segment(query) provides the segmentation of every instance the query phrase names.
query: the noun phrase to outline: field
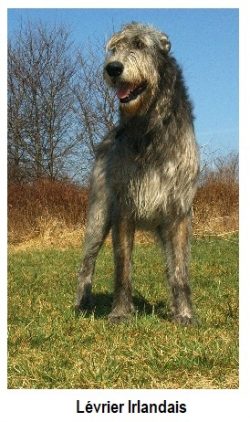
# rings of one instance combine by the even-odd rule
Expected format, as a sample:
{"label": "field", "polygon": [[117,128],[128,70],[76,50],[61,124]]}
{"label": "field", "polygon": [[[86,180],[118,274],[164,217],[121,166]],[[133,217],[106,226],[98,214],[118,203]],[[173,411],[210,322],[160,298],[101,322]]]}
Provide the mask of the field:
{"label": "field", "polygon": [[188,327],[177,326],[167,319],[168,292],[165,286],[163,260],[157,246],[150,244],[136,244],[134,254],[134,300],[137,310],[135,317],[129,322],[114,326],[106,320],[111,307],[113,266],[112,249],[109,244],[105,245],[98,259],[94,286],[95,308],[91,313],[79,317],[75,317],[73,304],[76,286],[76,275],[81,255],[81,248],[72,246],[64,249],[50,248],[23,250],[11,250],[9,258],[9,347],[8,388],[157,388],[238,388],[238,237],[234,235],[197,237],[193,238],[191,273],[194,303],[199,325]]}
{"label": "field", "polygon": [[135,244],[133,285],[136,314],[130,321],[117,326],[110,325],[107,318],[112,302],[113,259],[110,237],[98,258],[94,288],[95,306],[93,310],[79,317],[73,312],[78,268],[80,264],[82,238],[87,216],[90,170],[96,151],[95,147],[117,120],[116,107],[113,93],[109,93],[103,83],[94,49],[84,48],[84,55],[78,51],[69,32],[62,27],[55,26],[51,31],[41,25],[22,25],[8,45],[8,236],[9,251],[8,296],[8,387],[13,389],[28,388],[238,388],[238,256],[239,159],[236,146],[236,151],[213,151],[214,141],[201,146],[201,170],[192,210],[194,236],[192,245],[191,282],[198,326],[180,327],[168,319],[169,293],[165,286],[164,267],[161,254],[148,234],[138,233]]}

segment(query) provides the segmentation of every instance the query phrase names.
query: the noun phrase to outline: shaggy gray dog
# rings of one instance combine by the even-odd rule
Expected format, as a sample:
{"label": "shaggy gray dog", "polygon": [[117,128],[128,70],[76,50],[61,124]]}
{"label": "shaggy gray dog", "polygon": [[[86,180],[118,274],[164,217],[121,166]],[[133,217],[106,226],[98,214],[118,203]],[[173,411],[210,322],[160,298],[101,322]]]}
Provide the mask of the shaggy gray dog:
{"label": "shaggy gray dog", "polygon": [[140,228],[153,231],[159,238],[166,256],[167,276],[172,293],[172,317],[179,322],[186,324],[192,321],[191,293],[188,278],[189,244],[191,225],[191,208],[196,189],[199,166],[199,157],[194,133],[192,108],[183,79],[181,70],[170,53],[170,42],[165,34],[149,26],[135,23],[124,26],[121,31],[113,35],[107,45],[107,56],[104,67],[104,77],[109,86],[115,90],[120,103],[120,118],[118,126],[108,134],[99,146],[91,181],[83,263],[80,270],[76,304],[76,310],[81,310],[90,304],[92,279],[97,255],[110,229],[112,230],[115,265],[115,286],[113,306],[109,317],[114,323],[128,317],[134,310],[132,299],[131,274],[131,258],[135,228]]}

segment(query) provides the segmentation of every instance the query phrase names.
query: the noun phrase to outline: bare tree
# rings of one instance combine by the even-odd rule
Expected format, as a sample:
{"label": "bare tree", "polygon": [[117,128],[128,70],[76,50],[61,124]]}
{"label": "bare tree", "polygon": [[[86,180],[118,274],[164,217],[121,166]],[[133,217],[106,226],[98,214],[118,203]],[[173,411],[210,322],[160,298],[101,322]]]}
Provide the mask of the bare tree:
{"label": "bare tree", "polygon": [[72,45],[69,32],[62,27],[48,28],[41,25],[35,27],[30,24],[20,29],[19,33],[9,42],[8,51],[8,122],[9,178],[16,181],[36,179],[42,177],[48,177],[52,180],[66,175],[79,181],[85,179],[89,173],[90,163],[95,155],[95,147],[113,126],[117,116],[114,93],[109,90],[103,80],[102,70],[103,66],[102,62],[103,54],[98,54],[103,48],[100,41],[95,42],[94,49],[89,44],[76,53]]}
{"label": "bare tree", "polygon": [[239,183],[239,155],[236,151],[232,151],[224,155],[221,152],[217,155],[209,153],[205,158],[203,158],[200,176],[200,185],[204,185],[210,181],[218,181],[221,183],[231,184],[234,185]]}
{"label": "bare tree", "polygon": [[69,32],[62,27],[49,29],[40,24],[35,27],[29,24],[25,29],[21,28],[15,39],[9,42],[8,51],[8,99],[9,177],[15,180],[40,178],[44,176],[54,179],[62,175],[65,170],[66,158],[73,152],[77,142],[74,129],[74,114],[73,110],[74,98],[72,87],[73,79],[76,71],[75,62],[71,53],[72,48]]}
{"label": "bare tree", "polygon": [[103,64],[98,55],[98,51],[103,48],[99,44],[94,52],[90,46],[84,49],[84,54],[80,51],[77,56],[78,68],[78,81],[74,87],[74,91],[76,99],[75,110],[77,116],[79,128],[78,137],[90,161],[94,158],[96,145],[101,141],[105,133],[109,131],[114,127],[114,123],[117,118],[117,108],[115,105],[115,96],[103,81]]}

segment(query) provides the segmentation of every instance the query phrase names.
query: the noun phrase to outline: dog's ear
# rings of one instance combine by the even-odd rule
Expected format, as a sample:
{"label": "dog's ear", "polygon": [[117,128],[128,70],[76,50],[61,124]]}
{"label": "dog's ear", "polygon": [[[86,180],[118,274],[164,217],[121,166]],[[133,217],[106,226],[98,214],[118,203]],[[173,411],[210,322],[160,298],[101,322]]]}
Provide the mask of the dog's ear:
{"label": "dog's ear", "polygon": [[112,49],[113,39],[112,38],[108,40],[106,44],[106,53],[110,52]]}
{"label": "dog's ear", "polygon": [[171,48],[171,44],[168,37],[165,33],[161,33],[160,39],[160,43],[162,50],[163,50],[168,53],[169,52]]}

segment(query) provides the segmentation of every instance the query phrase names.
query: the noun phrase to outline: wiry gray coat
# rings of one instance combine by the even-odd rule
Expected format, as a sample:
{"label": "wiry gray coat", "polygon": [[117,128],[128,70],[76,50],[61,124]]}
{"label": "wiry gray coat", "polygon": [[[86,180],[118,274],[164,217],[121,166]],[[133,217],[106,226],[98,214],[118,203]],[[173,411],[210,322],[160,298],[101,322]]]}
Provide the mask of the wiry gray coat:
{"label": "wiry gray coat", "polygon": [[115,89],[120,102],[120,120],[118,125],[103,141],[98,148],[96,162],[92,173],[87,224],[86,228],[84,256],[79,278],[76,307],[79,311],[89,305],[92,279],[97,254],[108,232],[112,228],[115,263],[115,293],[110,319],[117,322],[133,311],[131,280],[131,256],[135,227],[154,231],[160,240],[166,255],[168,279],[172,292],[173,300],[172,309],[174,319],[187,324],[192,318],[192,310],[188,277],[190,218],[192,203],[195,194],[199,164],[197,148],[194,134],[192,108],[183,80],[182,73],[174,58],[169,54],[170,44],[166,35],[150,27],[132,23],[113,36],[107,46],[108,52],[104,69],[104,76],[108,84]]}

